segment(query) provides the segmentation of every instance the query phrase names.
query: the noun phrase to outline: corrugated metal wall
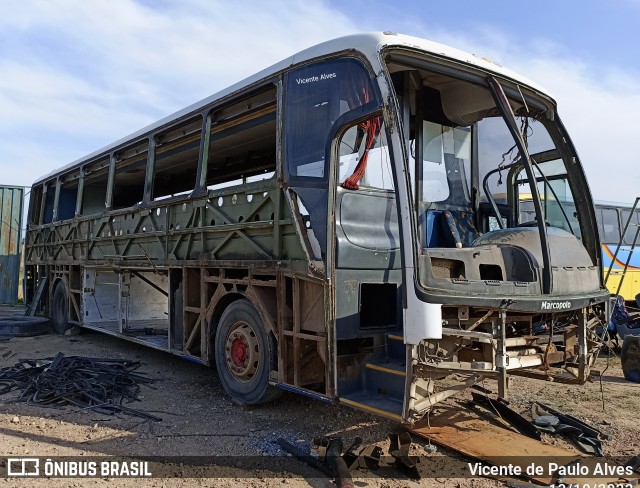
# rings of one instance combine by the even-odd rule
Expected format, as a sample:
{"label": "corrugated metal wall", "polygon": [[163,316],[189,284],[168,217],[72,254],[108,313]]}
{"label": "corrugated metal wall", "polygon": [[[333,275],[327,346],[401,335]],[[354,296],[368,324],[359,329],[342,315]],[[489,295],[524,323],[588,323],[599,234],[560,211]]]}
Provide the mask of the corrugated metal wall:
{"label": "corrugated metal wall", "polygon": [[24,193],[24,188],[17,187],[0,186],[0,303],[12,303],[17,301],[19,284],[20,258],[21,235]]}

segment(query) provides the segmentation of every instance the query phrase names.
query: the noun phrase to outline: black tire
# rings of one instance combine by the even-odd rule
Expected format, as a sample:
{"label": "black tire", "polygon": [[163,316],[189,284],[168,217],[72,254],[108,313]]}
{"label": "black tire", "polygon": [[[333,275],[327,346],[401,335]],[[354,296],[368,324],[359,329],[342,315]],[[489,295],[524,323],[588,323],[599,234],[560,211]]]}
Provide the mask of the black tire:
{"label": "black tire", "polygon": [[62,281],[58,281],[55,287],[52,299],[51,310],[51,323],[56,333],[63,334],[72,326],[69,323],[69,304],[66,289]]}
{"label": "black tire", "polygon": [[13,337],[28,337],[46,334],[49,332],[49,319],[45,317],[19,316],[13,316],[0,319],[0,336]]}
{"label": "black tire", "polygon": [[259,314],[248,300],[243,299],[233,302],[222,314],[215,336],[215,361],[219,378],[225,390],[237,403],[251,405],[268,402],[278,397],[283,391],[269,384],[269,375],[271,367],[272,346]]}

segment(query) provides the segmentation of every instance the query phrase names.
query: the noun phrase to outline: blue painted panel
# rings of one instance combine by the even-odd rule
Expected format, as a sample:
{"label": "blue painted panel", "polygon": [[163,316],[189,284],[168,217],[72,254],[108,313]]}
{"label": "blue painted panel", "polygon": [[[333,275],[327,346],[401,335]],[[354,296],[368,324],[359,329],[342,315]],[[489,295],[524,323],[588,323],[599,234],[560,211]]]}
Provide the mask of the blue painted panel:
{"label": "blue painted panel", "polygon": [[21,187],[0,186],[0,303],[13,303],[17,301],[18,296],[20,261],[20,252],[24,191]]}

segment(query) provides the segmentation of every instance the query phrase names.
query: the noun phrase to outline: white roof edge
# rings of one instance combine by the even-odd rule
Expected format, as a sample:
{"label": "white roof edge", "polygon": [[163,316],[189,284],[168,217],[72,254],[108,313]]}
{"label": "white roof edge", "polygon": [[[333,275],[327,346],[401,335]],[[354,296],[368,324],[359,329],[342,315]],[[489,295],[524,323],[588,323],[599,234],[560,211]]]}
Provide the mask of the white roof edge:
{"label": "white roof edge", "polygon": [[553,100],[546,90],[525,77],[486,58],[430,40],[391,32],[371,32],[373,33],[355,34],[336,38],[313,46],[299,52],[232,85],[134,132],[106,146],[36,179],[33,186],[54,176],[65,172],[84,162],[111,151],[124,143],[132,141],[158,129],[169,122],[197,112],[210,104],[239,90],[275,75],[286,68],[299,63],[336,52],[348,50],[356,50],[370,56],[375,56],[383,49],[391,47],[400,47],[415,48],[434,55],[452,59],[496,74],[532,88]]}
{"label": "white roof edge", "polygon": [[[594,200],[594,205],[597,206],[615,207],[626,208],[630,209],[633,207],[633,203],[624,202],[620,202],[601,200]],[[640,211],[640,206],[636,209]]]}
{"label": "white roof edge", "polygon": [[[383,41],[384,47],[391,47],[394,45],[409,46],[413,46],[428,53],[452,59],[477,68],[494,73],[502,77],[510,79],[520,84],[525,85],[553,100],[553,98],[547,90],[535,82],[512,70],[504,67],[498,63],[486,57],[433,41],[401,34],[388,34]],[[393,36],[402,42],[394,42],[389,36]]]}

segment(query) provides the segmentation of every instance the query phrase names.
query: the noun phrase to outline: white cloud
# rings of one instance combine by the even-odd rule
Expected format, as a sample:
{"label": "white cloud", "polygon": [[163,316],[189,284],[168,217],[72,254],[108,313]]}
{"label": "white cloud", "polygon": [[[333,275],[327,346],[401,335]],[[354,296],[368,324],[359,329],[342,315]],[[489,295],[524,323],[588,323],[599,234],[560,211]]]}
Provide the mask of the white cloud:
{"label": "white cloud", "polygon": [[599,75],[590,67],[567,60],[549,60],[539,59],[529,64],[531,76],[541,80],[556,97],[559,107],[559,113],[573,140],[586,172],[594,199],[632,203],[636,196],[640,195],[640,161],[637,156],[638,129],[633,122],[640,105],[640,83],[634,82],[624,75],[613,72]]}
{"label": "white cloud", "polygon": [[201,99],[310,45],[355,31],[348,19],[318,3],[312,4],[299,0],[271,3],[267,10],[261,2],[225,2],[221,0],[154,1],[64,0],[52,2],[27,1],[8,3],[0,17],[0,165],[2,183],[29,185],[35,178],[97,149],[148,124]]}
{"label": "white cloud", "polygon": [[[205,97],[308,46],[330,38],[372,27],[363,25],[363,19],[351,20],[323,2],[296,0],[266,4],[257,1],[187,0],[176,2],[165,0],[91,0],[60,0],[53,2],[26,0],[5,5],[0,24],[0,182],[28,185],[37,177],[101,147],[168,114]],[[420,16],[412,15],[393,21],[410,32],[485,56],[521,73],[549,89],[559,103],[559,112],[572,136],[586,170],[594,196],[599,199],[632,201],[640,186],[634,117],[640,109],[640,84],[634,77],[607,67],[590,65],[576,59],[560,44],[527,36],[513,40],[492,26],[479,26],[474,32],[426,27]]]}
{"label": "white cloud", "polygon": [[640,133],[633,121],[640,110],[640,83],[637,79],[615,67],[609,66],[604,59],[600,65],[593,65],[576,58],[563,46],[546,39],[512,39],[489,27],[479,27],[475,33],[467,32],[464,36],[452,35],[448,32],[423,29],[425,33],[430,32],[434,39],[488,58],[525,76],[548,90],[558,103],[558,112],[574,143],[586,173],[594,199],[632,203],[640,193],[640,160],[637,155],[637,141]]}

